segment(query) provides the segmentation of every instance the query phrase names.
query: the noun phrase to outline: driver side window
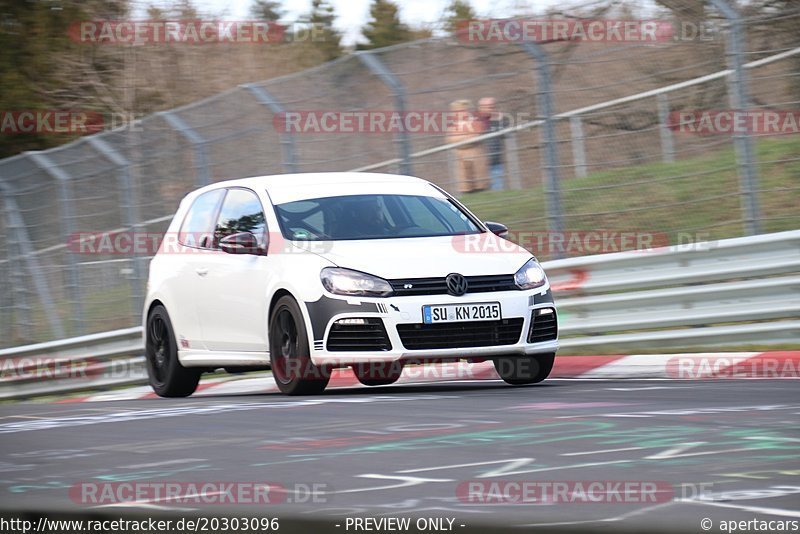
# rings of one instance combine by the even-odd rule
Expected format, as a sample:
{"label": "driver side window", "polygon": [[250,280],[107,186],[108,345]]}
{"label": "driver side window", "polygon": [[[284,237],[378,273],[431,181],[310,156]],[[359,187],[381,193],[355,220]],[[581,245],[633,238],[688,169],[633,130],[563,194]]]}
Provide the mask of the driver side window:
{"label": "driver side window", "polygon": [[220,239],[236,233],[247,232],[253,233],[260,247],[266,249],[267,243],[266,225],[264,211],[260,200],[254,192],[247,189],[234,188],[227,190],[214,231],[214,245],[217,249]]}

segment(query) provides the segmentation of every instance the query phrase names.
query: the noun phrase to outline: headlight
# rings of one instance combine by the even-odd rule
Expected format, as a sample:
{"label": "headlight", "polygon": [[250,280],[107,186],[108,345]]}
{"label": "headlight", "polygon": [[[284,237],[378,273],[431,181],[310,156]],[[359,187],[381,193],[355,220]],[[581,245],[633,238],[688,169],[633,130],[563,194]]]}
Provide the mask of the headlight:
{"label": "headlight", "polygon": [[535,258],[531,258],[515,273],[514,278],[516,285],[521,289],[531,289],[542,286],[546,283],[547,279],[544,270],[536,260]]}
{"label": "headlight", "polygon": [[328,267],[323,269],[320,274],[321,281],[326,290],[336,295],[357,296],[382,297],[390,296],[393,292],[392,287],[386,280],[364,273],[348,269]]}

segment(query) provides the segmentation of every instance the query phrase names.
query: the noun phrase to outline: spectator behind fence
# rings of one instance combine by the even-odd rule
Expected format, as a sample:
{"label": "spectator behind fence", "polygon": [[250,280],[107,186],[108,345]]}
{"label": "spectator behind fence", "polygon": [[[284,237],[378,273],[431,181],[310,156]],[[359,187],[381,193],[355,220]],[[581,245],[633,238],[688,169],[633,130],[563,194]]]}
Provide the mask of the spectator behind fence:
{"label": "spectator behind fence", "polygon": [[[466,193],[482,191],[488,189],[488,169],[485,154],[482,146],[477,142],[460,146],[454,150],[454,167],[460,193]],[[473,112],[471,102],[467,100],[458,100],[451,103],[450,110],[454,115],[454,119],[447,132],[446,143],[452,143],[466,141],[479,136],[482,132],[481,124]]]}
{"label": "spectator behind fence", "polygon": [[[484,146],[491,178],[491,190],[500,190],[505,189],[505,178],[504,147],[505,135],[491,138],[484,141]],[[501,113],[496,110],[496,100],[492,97],[484,97],[479,100],[478,111],[483,133],[496,132],[508,128],[510,120]]]}

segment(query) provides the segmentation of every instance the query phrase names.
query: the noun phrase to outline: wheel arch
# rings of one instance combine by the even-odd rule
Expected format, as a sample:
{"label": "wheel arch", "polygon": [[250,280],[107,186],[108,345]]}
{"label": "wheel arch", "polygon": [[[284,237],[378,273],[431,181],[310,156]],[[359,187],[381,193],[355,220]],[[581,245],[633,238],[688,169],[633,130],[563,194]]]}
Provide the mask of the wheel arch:
{"label": "wheel arch", "polygon": [[166,305],[159,299],[157,298],[150,302],[145,315],[145,319],[147,319],[152,311],[155,307],[160,305],[166,309]]}
{"label": "wheel arch", "polygon": [[269,323],[271,320],[273,311],[278,300],[284,296],[288,296],[294,300],[300,309],[305,324],[306,336],[308,339],[308,347],[313,354],[314,348],[313,330],[311,325],[310,316],[305,302],[299,298],[291,291],[285,287],[281,287],[275,291],[270,299],[267,318],[267,337],[269,337]]}
{"label": "wheel arch", "polygon": [[147,344],[147,328],[148,322],[150,315],[155,307],[161,305],[166,309],[166,307],[160,299],[155,298],[150,302],[148,303],[146,309],[143,310],[142,321],[142,339],[145,345]]}

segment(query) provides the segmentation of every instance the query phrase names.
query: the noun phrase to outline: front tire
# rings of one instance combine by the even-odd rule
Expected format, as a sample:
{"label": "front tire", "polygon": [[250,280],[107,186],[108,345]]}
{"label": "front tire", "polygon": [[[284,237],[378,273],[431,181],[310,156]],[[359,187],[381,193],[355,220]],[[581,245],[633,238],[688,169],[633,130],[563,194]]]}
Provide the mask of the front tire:
{"label": "front tire", "polygon": [[145,345],[146,365],[150,384],[156,394],[162,397],[186,397],[192,394],[197,388],[202,371],[183,367],[178,360],[178,351],[173,328],[166,309],[161,305],[156,305],[148,316],[146,328],[146,341]]}
{"label": "front tire", "polygon": [[321,393],[327,385],[330,378],[329,370],[317,367],[311,361],[307,332],[301,311],[296,301],[287,294],[278,300],[272,312],[269,327],[270,358],[273,376],[281,392],[288,395],[311,395]]}
{"label": "front tire", "polygon": [[506,382],[513,385],[524,385],[537,383],[546,379],[549,375],[552,369],[555,357],[555,353],[550,353],[531,356],[514,356],[495,358],[494,363],[495,368],[499,376]]}

